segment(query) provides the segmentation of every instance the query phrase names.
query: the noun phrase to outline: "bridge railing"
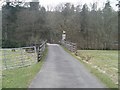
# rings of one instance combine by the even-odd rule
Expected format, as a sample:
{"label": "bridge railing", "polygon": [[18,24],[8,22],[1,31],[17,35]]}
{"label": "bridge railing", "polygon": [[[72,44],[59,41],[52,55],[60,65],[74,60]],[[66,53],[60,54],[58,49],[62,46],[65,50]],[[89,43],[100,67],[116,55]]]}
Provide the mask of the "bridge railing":
{"label": "bridge railing", "polygon": [[70,51],[74,53],[77,53],[77,44],[72,42],[66,41],[61,41],[61,44]]}

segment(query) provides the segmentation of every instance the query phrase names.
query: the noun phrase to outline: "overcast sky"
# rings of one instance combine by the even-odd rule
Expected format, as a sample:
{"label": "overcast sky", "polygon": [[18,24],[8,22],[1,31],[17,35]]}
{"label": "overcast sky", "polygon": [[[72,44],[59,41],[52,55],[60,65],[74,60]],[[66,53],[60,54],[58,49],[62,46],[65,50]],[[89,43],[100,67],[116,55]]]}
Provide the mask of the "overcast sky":
{"label": "overcast sky", "polygon": [[[98,6],[99,7],[103,7],[103,6],[106,1],[107,0],[39,0],[41,4],[41,5],[45,6],[50,5],[48,6],[53,6],[53,7],[60,3],[63,3],[70,2],[76,5],[81,4],[85,4],[86,2],[89,6],[91,4],[89,3],[97,2]],[[118,3],[117,0],[108,0],[111,2],[111,6],[116,10],[119,8],[116,7],[116,3]]]}
{"label": "overcast sky", "polygon": [[[103,7],[104,3],[108,0],[40,0],[39,1],[42,6],[48,7],[46,6],[55,7],[57,5],[61,3],[64,3],[69,2],[74,4],[75,5],[82,4],[82,5],[86,3],[89,5],[91,4],[89,3],[97,2],[98,6],[99,7]],[[119,2],[116,0],[109,0],[111,2],[111,6],[116,10],[118,10],[118,8],[114,5],[117,5],[115,4]],[[29,1],[34,1],[32,0],[23,0],[28,2]],[[3,0],[0,0],[1,3]],[[11,0],[9,1],[13,1],[15,0]],[[35,1],[37,0],[33,0]],[[6,0],[4,0],[4,1],[5,1]]]}

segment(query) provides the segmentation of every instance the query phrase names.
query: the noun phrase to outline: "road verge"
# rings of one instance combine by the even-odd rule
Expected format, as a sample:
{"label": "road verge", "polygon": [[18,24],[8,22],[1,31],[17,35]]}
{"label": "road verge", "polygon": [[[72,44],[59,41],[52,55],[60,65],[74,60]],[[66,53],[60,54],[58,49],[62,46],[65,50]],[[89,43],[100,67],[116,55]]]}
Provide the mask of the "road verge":
{"label": "road verge", "polygon": [[45,50],[42,58],[41,61],[36,64],[26,67],[14,69],[9,70],[5,70],[1,73],[3,74],[2,79],[2,88],[27,88],[33,79],[39,71],[41,68],[43,64],[45,59],[48,52],[48,48],[47,46],[46,50]]}
{"label": "road verge", "polygon": [[102,73],[96,69],[91,66],[91,65],[84,62],[82,61],[84,60],[82,60],[77,56],[68,50],[63,46],[61,44],[61,46],[64,50],[70,54],[82,63],[83,63],[85,67],[89,70],[89,72],[96,76],[98,79],[106,85],[106,87],[113,89],[118,88],[118,87],[119,86],[114,83],[113,82],[108,76]]}

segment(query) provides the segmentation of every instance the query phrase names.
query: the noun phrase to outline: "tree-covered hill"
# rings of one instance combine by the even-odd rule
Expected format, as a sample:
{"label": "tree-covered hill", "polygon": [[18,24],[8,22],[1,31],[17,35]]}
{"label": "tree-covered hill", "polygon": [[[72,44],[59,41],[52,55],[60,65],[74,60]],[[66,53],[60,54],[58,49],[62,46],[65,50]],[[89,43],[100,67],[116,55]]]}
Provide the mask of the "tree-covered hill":
{"label": "tree-covered hill", "polygon": [[82,5],[78,5],[76,6],[70,3],[62,4],[60,4],[53,9],[55,10],[47,10],[38,3],[40,2],[31,2],[27,3],[19,2],[8,2],[4,5],[2,7],[2,47],[15,47],[26,46],[38,43],[43,40],[47,39],[48,41],[49,42],[54,43],[58,43],[61,39],[61,35],[63,30],[66,31],[67,36],[66,40],[71,41],[77,43],[78,48],[81,49],[115,49],[117,48],[118,36],[118,12],[114,10],[111,6],[109,1],[108,0],[105,4],[103,9],[101,8],[97,9],[97,3],[93,3],[90,8],[86,4]]}

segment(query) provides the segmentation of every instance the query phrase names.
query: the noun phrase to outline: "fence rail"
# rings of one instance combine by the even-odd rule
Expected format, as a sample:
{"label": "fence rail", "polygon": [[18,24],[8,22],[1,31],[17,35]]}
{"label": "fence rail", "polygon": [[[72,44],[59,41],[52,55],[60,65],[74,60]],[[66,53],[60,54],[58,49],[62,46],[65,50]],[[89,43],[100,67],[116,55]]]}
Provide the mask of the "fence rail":
{"label": "fence rail", "polygon": [[41,59],[43,55],[43,53],[46,47],[47,40],[41,44],[36,46],[37,58],[38,63]]}
{"label": "fence rail", "polygon": [[16,48],[5,49],[1,49],[2,53],[2,57],[1,55],[2,61],[2,68],[5,69],[19,68],[20,67],[29,66],[34,64],[38,62],[39,60],[40,62],[40,60],[43,55],[43,53],[46,47],[46,42],[48,41],[44,41],[43,43],[35,45],[35,46],[26,47]]}
{"label": "fence rail", "polygon": [[61,41],[61,44],[70,51],[76,53],[77,53],[77,44],[72,42],[66,41]]}

